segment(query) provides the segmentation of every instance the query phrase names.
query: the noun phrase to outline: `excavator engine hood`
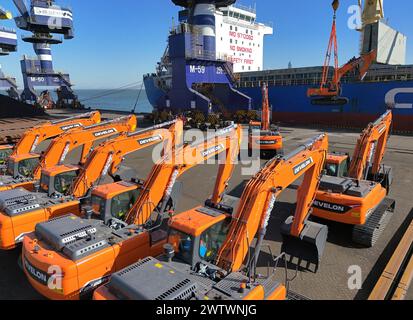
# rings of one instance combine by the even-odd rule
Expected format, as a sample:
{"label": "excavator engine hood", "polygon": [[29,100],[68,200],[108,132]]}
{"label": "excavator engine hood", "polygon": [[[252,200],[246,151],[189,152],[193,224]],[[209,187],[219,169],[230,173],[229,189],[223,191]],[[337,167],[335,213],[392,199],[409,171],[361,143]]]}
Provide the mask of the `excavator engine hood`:
{"label": "excavator engine hood", "polygon": [[29,192],[24,189],[18,189],[14,190],[10,190],[6,191],[0,193],[0,211],[4,214],[10,217],[13,217],[21,215],[37,209],[41,207],[41,204],[37,200],[36,194]]}
{"label": "excavator engine hood", "polygon": [[196,293],[198,288],[197,283],[185,274],[154,258],[149,257],[113,275],[108,286],[110,292],[121,299],[134,300],[188,300]]}
{"label": "excavator engine hood", "polygon": [[46,243],[57,251],[62,253],[67,257],[73,261],[76,261],[99,250],[109,246],[108,241],[104,238],[99,238],[97,235],[100,228],[103,227],[103,222],[96,220],[90,220],[82,219],[73,215],[68,215],[36,225],[35,234],[39,241]]}
{"label": "excavator engine hood", "polygon": [[282,252],[288,256],[291,262],[297,261],[297,265],[302,268],[310,271],[317,272],[319,264],[322,258],[327,240],[328,234],[328,227],[314,222],[308,221],[305,222],[303,231],[301,232],[300,237],[291,236],[291,230],[293,222],[293,217],[289,217],[280,229],[283,237]]}

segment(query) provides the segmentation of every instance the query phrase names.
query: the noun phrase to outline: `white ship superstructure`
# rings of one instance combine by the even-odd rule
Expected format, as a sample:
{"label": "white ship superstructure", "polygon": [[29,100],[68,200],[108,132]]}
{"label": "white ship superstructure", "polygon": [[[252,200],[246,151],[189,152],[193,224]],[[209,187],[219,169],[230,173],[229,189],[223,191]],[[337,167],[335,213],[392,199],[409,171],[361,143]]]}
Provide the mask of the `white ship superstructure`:
{"label": "white ship superstructure", "polygon": [[217,58],[225,57],[226,59],[231,61],[234,65],[233,69],[235,73],[249,72],[254,71],[259,71],[263,70],[264,44],[265,35],[273,35],[273,27],[256,21],[257,16],[255,8],[236,5],[231,6],[217,9],[215,14],[216,24],[216,44]]}

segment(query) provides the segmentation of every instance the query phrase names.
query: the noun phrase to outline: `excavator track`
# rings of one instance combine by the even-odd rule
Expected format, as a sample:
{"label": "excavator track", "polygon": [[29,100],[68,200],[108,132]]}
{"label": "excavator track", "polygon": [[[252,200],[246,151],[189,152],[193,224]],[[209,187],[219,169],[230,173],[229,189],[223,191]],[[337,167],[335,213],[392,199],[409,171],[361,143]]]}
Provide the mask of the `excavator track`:
{"label": "excavator track", "polygon": [[374,211],[367,220],[365,224],[361,225],[355,226],[353,230],[353,234],[352,238],[353,242],[370,248],[374,246],[380,237],[384,230],[388,224],[394,212],[396,202],[392,199],[386,198]]}

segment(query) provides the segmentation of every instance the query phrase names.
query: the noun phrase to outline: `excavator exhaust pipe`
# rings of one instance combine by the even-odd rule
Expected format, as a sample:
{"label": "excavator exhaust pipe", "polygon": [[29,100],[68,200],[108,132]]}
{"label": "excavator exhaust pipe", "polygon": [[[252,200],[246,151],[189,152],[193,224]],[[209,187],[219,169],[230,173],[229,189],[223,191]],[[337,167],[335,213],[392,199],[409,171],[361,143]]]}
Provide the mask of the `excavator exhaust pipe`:
{"label": "excavator exhaust pipe", "polygon": [[282,252],[286,254],[286,258],[288,262],[296,265],[300,268],[315,273],[317,272],[323,255],[328,234],[328,227],[311,221],[307,221],[303,224],[305,225],[300,237],[291,236],[291,229],[293,222],[293,217],[289,217],[281,227],[281,232],[283,237]]}

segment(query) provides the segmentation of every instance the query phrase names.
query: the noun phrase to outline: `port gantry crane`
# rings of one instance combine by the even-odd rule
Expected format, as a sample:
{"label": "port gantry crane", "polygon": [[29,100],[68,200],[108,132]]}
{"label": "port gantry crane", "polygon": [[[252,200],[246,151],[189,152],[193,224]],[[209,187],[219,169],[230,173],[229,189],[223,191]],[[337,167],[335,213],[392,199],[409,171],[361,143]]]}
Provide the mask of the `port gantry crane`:
{"label": "port gantry crane", "polygon": [[[297,194],[297,204],[294,219],[289,219],[284,227],[287,234],[286,240],[310,241],[311,245],[317,247],[318,254],[322,254],[323,247],[327,236],[327,227],[306,221],[316,192],[328,150],[328,139],[326,135],[321,135],[288,156],[274,158],[248,183],[240,200],[222,195],[218,202],[207,201],[206,205],[176,215],[170,220],[168,243],[164,246],[165,254],[156,258],[148,257],[114,274],[108,283],[95,291],[94,298],[98,300],[127,299],[136,300],[286,300],[287,288],[275,279],[275,272],[267,278],[256,276],[255,267],[267,226],[277,198],[291,183],[304,176],[304,180]],[[257,234],[258,240],[254,255],[250,255],[252,242]],[[244,272],[244,261],[249,256],[246,267]]]}
{"label": "port gantry crane", "polygon": [[357,180],[370,180],[381,183],[387,190],[391,186],[393,178],[392,173],[392,168],[382,164],[391,132],[392,128],[393,118],[391,110],[387,112],[374,122],[369,124],[363,132],[357,142],[352,158],[347,154],[332,153],[328,155],[326,170],[326,174],[330,176],[341,177],[348,177]]}
{"label": "port gantry crane", "polygon": [[[12,29],[7,28],[3,26],[0,26],[0,56],[4,56],[8,55],[12,52],[17,52],[17,38],[16,31]],[[0,65],[0,89],[6,89],[6,90],[10,98],[18,99],[19,95],[17,89],[16,79],[6,76],[1,69]],[[12,14],[4,9],[0,7],[0,20],[12,20]]]}
{"label": "port gantry crane", "polygon": [[270,155],[270,159],[278,153],[283,154],[283,139],[280,133],[271,129],[271,121],[268,86],[265,82],[262,87],[262,118],[261,122],[257,122],[251,121],[249,127],[249,138],[248,145],[249,155],[252,155],[253,150],[258,150],[262,153],[266,153]]}
{"label": "port gantry crane", "polygon": [[349,169],[348,175],[344,177],[324,175],[314,203],[313,215],[320,218],[354,226],[353,231],[353,242],[368,247],[374,246],[387,225],[395,209],[396,204],[394,200],[387,198],[393,178],[392,173],[392,168],[382,164],[392,126],[392,112],[388,111],[364,130],[357,143]]}
{"label": "port gantry crane", "polygon": [[39,159],[39,154],[26,154],[9,157],[7,175],[1,176],[0,191],[4,191],[19,188],[24,188],[31,191],[34,187],[35,183],[40,180],[43,169],[53,167],[64,162],[68,154],[77,148],[82,147],[80,162],[82,165],[86,160],[95,142],[115,136],[123,132],[130,132],[135,130],[137,125],[136,117],[133,115],[127,117],[123,117],[95,124],[85,127],[79,127],[64,133],[53,140],[47,149]]}
{"label": "port gantry crane", "polygon": [[[339,67],[336,19],[336,13],[339,7],[339,0],[334,0],[333,4],[332,4],[334,12],[332,29],[324,64],[320,86],[319,88],[308,88],[307,95],[311,100],[313,105],[345,105],[350,101],[345,97],[341,96],[342,92],[341,79],[347,74],[353,71],[357,71],[359,77],[362,81],[367,73],[370,66],[374,63],[377,58],[377,51],[372,51],[357,58],[352,59],[342,67]],[[331,74],[330,64],[332,55],[334,55],[334,70],[332,79],[328,80]]]}
{"label": "port gantry crane", "polygon": [[32,35],[26,35],[22,37],[23,41],[32,44],[38,59],[32,59],[25,56],[21,62],[24,86],[24,90],[21,95],[21,100],[25,102],[36,103],[45,108],[51,108],[55,106],[49,94],[44,93],[39,98],[35,90],[36,87],[46,87],[57,88],[58,100],[56,104],[57,108],[69,107],[78,108],[79,104],[78,99],[72,89],[73,84],[71,83],[69,75],[54,71],[52,59],[51,45],[61,44],[63,40],[52,35],[56,34],[63,35],[66,40],[73,39],[74,35],[73,28],[73,15],[71,10],[67,8],[62,8],[56,5],[54,0],[31,0],[30,5],[30,10],[27,8],[24,0],[13,0],[21,16],[15,18],[16,24],[18,28],[32,33]]}
{"label": "port gantry crane", "polygon": [[[51,299],[77,299],[92,291],[99,285],[106,281],[111,274],[147,256],[160,254],[168,236],[165,230],[170,216],[176,205],[180,185],[176,180],[183,174],[192,168],[220,154],[226,154],[226,161],[220,164],[215,193],[213,198],[219,203],[232,173],[234,164],[239,154],[241,134],[241,127],[232,126],[218,132],[201,143],[180,146],[167,153],[153,168],[146,181],[138,187],[123,183],[97,187],[92,191],[92,219],[80,219],[70,215],[45,223],[37,225],[36,231],[25,238],[23,246],[23,256],[26,275],[34,288],[43,295]],[[57,265],[65,272],[61,280],[61,291],[55,292],[35,274],[41,274],[47,276],[48,268],[53,265]],[[119,205],[111,201],[121,188],[125,190],[127,186],[135,192],[134,197],[128,198],[127,205],[121,207],[126,210],[119,212]],[[135,205],[130,209],[131,198]]]}
{"label": "port gantry crane", "polygon": [[[3,212],[7,214],[12,210],[19,210],[18,216],[12,214],[0,216],[1,225],[0,232],[1,249],[13,249],[23,236],[16,237],[15,235],[24,235],[33,231],[36,224],[60,216],[70,213],[81,216],[83,204],[88,202],[92,192],[100,192],[103,187],[97,187],[108,174],[113,176],[119,169],[120,164],[125,156],[131,152],[138,151],[169,139],[173,139],[175,132],[161,129],[170,126],[172,131],[180,123],[170,122],[158,126],[129,133],[122,133],[117,137],[103,143],[93,151],[83,167],[60,165],[42,170],[40,189],[35,192],[19,192],[20,198],[25,198],[25,202],[8,205],[3,205]],[[137,192],[138,184],[124,182],[126,184],[113,184],[118,188],[118,192],[113,196],[127,198]],[[109,202],[104,208],[109,212],[113,209]],[[183,134],[181,130],[177,129],[179,135]],[[126,210],[118,206],[118,210]],[[127,207],[129,210],[129,203],[125,203]]]}
{"label": "port gantry crane", "polygon": [[[10,156],[17,156],[33,154],[41,143],[45,141],[56,137],[70,130],[77,128],[93,125],[101,122],[101,114],[97,111],[82,114],[59,120],[45,122],[26,131],[15,146],[9,145],[0,145],[0,164],[5,164]],[[20,161],[24,161],[24,158],[20,158]],[[15,163],[10,165],[14,167]],[[12,163],[15,159],[11,159]]]}

